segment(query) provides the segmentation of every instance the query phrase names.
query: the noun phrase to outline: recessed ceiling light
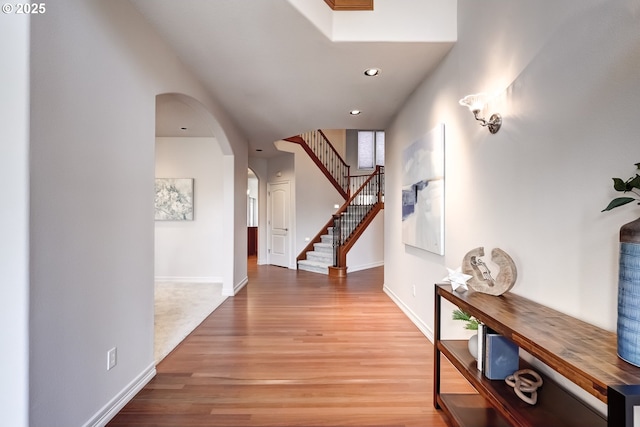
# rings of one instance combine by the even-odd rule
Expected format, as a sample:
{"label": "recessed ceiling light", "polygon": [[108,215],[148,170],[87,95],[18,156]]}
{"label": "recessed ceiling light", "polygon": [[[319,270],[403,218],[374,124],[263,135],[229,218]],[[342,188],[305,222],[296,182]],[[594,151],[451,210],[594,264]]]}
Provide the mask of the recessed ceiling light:
{"label": "recessed ceiling light", "polygon": [[367,76],[376,76],[380,74],[381,70],[378,68],[369,68],[364,71],[364,74]]}
{"label": "recessed ceiling light", "polygon": [[355,115],[354,116],[362,114],[361,113],[361,111],[356,109],[349,111],[350,116],[351,115]]}

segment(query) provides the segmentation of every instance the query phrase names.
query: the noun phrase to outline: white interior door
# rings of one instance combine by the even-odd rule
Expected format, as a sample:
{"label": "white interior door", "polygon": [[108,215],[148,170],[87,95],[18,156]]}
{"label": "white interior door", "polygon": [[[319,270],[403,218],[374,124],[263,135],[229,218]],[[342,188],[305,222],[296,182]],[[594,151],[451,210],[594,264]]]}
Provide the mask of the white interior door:
{"label": "white interior door", "polygon": [[290,223],[290,186],[289,182],[268,184],[268,200],[269,206],[268,210],[269,214],[268,220],[269,240],[269,246],[268,251],[270,264],[285,267],[289,267],[290,261],[291,242]]}

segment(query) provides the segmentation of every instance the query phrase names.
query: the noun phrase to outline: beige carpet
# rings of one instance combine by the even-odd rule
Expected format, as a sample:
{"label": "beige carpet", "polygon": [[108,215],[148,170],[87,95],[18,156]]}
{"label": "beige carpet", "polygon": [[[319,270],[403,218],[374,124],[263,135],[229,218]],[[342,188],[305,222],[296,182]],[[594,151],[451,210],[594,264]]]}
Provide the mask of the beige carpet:
{"label": "beige carpet", "polygon": [[155,329],[154,358],[157,364],[163,359],[215,309],[228,297],[222,295],[222,283],[178,283],[156,282],[155,287]]}

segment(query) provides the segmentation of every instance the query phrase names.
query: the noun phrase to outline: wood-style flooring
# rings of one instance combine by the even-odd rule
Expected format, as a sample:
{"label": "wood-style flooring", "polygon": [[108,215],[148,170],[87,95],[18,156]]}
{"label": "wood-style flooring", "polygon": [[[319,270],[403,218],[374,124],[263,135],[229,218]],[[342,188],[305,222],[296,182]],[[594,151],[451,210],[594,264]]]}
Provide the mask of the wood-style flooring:
{"label": "wood-style flooring", "polygon": [[[432,427],[447,426],[441,414],[433,408],[433,346],[383,291],[383,267],[348,274],[346,279],[330,278],[324,275],[269,266],[257,266],[254,259],[249,261],[249,283],[242,291],[222,304],[157,367],[157,376],[109,423],[109,427],[132,426],[170,426],[174,427],[217,426],[289,426]],[[446,381],[462,391],[470,387],[452,369],[444,366]]]}

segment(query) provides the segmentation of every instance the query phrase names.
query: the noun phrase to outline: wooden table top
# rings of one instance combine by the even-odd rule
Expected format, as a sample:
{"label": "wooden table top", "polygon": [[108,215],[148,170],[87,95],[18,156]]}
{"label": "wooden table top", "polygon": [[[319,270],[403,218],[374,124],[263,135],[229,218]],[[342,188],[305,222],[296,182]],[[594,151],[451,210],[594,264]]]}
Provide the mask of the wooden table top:
{"label": "wooden table top", "polygon": [[617,354],[617,338],[616,333],[603,329],[525,298],[509,292],[497,297],[473,291],[454,292],[450,285],[438,285],[438,294],[481,320],[497,332],[510,338],[519,346],[539,359],[564,376],[604,402],[607,403],[607,386],[640,384],[640,369],[619,358]]}

